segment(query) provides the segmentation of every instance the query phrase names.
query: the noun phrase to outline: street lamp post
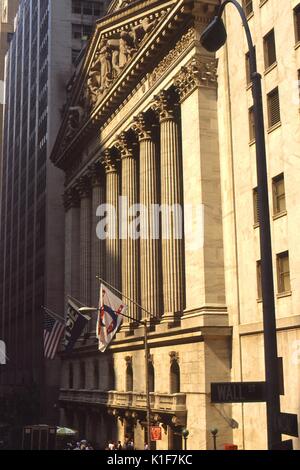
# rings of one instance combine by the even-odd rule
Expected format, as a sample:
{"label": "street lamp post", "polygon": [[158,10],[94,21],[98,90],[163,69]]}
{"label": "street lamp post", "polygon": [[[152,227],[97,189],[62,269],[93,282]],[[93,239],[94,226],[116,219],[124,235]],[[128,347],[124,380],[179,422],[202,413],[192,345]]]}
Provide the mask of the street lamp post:
{"label": "street lamp post", "polygon": [[185,428],[182,432],[182,435],[184,439],[184,450],[187,451],[187,441],[189,436],[189,432],[188,429]]}
{"label": "street lamp post", "polygon": [[218,450],[217,449],[217,439],[218,429],[215,428],[211,430],[211,432],[213,439],[213,443],[214,451]]}
{"label": "street lamp post", "polygon": [[266,153],[265,143],[264,120],[262,97],[261,76],[257,70],[256,55],[248,22],[242,6],[235,0],[225,0],[220,6],[218,14],[203,32],[200,40],[203,47],[210,52],[215,52],[225,44],[227,37],[226,29],[221,17],[227,4],[232,3],[237,9],[242,19],[248,43],[254,110],[258,191],[258,200],[260,231],[261,265],[262,298],[263,302],[264,342],[265,362],[266,388],[267,425],[268,439],[268,449],[272,449],[281,442],[281,434],[277,424],[280,411],[280,404],[278,362],[275,307],[274,294],[274,288],[270,218]]}

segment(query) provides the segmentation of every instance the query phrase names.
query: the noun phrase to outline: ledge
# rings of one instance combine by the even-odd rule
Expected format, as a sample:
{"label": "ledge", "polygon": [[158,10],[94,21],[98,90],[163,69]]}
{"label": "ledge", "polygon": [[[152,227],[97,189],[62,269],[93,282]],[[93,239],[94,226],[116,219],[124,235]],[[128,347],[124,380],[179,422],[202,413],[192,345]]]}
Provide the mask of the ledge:
{"label": "ledge", "polygon": [[[300,315],[295,315],[291,316],[277,319],[277,331],[281,331],[293,329],[300,328]],[[239,328],[239,336],[243,336],[254,335],[263,333],[263,322],[255,322],[257,323],[245,324],[239,325],[238,330]]]}
{"label": "ledge", "polygon": [[278,294],[276,296],[277,299],[283,299],[281,298],[291,297],[292,295],[292,291],[288,291],[290,292],[286,292]]}
{"label": "ledge", "polygon": [[281,120],[280,122],[279,122],[272,126],[267,129],[268,134],[272,133],[274,131],[282,126]]}
{"label": "ledge", "polygon": [[273,215],[273,219],[274,221],[284,217],[287,216],[287,211],[283,211],[281,212]]}
{"label": "ledge", "polygon": [[300,49],[300,41],[299,41],[295,44],[294,48],[296,51],[299,47]]}
{"label": "ledge", "polygon": [[265,69],[264,74],[265,76],[269,74],[270,72],[276,68],[278,64],[277,65],[277,61],[275,62],[267,68]]}
{"label": "ledge", "polygon": [[[105,406],[109,408],[140,410],[146,409],[146,394],[143,392],[130,392],[108,391],[76,389],[60,389],[59,401],[62,403],[83,404]],[[181,413],[186,413],[186,394],[182,393],[172,394],[150,393],[151,409],[154,411],[173,414],[178,412]]]}

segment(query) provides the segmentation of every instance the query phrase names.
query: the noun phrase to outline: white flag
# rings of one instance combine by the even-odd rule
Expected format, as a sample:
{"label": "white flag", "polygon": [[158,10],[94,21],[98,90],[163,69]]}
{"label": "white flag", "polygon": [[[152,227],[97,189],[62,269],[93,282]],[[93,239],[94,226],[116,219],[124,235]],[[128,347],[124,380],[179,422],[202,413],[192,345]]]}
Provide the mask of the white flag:
{"label": "white flag", "polygon": [[123,320],[122,314],[126,313],[128,307],[116,296],[108,289],[101,283],[100,292],[99,307],[97,327],[96,335],[99,341],[99,350],[104,353],[113,339]]}

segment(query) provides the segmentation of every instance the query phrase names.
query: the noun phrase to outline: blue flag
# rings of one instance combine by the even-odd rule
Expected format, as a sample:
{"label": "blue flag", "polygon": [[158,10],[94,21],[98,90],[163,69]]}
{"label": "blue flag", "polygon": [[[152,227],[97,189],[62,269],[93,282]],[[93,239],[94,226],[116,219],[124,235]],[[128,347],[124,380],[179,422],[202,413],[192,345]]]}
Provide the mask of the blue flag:
{"label": "blue flag", "polygon": [[65,352],[71,352],[75,346],[76,342],[81,335],[87,324],[90,319],[90,317],[81,314],[78,310],[78,308],[72,300],[68,299],[68,308],[66,320],[65,335]]}

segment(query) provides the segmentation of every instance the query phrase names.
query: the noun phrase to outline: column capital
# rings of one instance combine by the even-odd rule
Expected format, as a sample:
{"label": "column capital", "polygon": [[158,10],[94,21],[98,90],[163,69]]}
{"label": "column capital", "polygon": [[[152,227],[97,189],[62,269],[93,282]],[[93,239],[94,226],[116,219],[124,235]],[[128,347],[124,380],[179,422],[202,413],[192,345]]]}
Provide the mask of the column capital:
{"label": "column capital", "polygon": [[78,208],[80,205],[80,200],[78,191],[75,188],[71,187],[73,188],[69,188],[64,192],[63,197],[63,201],[65,210],[67,213],[70,209],[74,208]]}
{"label": "column capital", "polygon": [[211,57],[198,56],[200,57],[194,57],[186,66],[182,67],[180,71],[174,79],[174,84],[176,89],[179,94],[181,102],[183,101],[197,88],[203,87],[208,88],[217,88],[217,70],[218,60]]}
{"label": "column capital", "polygon": [[151,106],[152,110],[157,113],[161,122],[168,120],[173,120],[175,117],[176,107],[176,103],[172,94],[165,90],[159,93],[158,95],[154,96],[154,100]]}
{"label": "column capital", "polygon": [[153,129],[154,125],[153,124],[150,120],[145,114],[146,113],[141,113],[134,117],[133,123],[131,127],[132,131],[136,134],[140,142],[144,140],[152,140],[153,138]]}
{"label": "column capital", "polygon": [[101,162],[96,162],[89,166],[88,171],[88,175],[90,178],[92,188],[96,187],[101,186],[102,178],[102,167],[100,163]]}
{"label": "column capital", "polygon": [[112,151],[112,149],[106,149],[101,156],[100,161],[100,162],[103,166],[106,174],[113,173],[117,173],[117,168],[118,158],[114,157]]}
{"label": "column capital", "polygon": [[117,140],[115,141],[114,146],[118,151],[120,155],[121,160],[130,158],[134,158],[134,152],[133,145],[130,139],[127,134],[124,132],[117,136]]}
{"label": "column capital", "polygon": [[91,195],[91,183],[90,178],[86,175],[87,176],[82,176],[78,181],[76,185],[76,188],[80,197],[80,199],[89,198]]}

